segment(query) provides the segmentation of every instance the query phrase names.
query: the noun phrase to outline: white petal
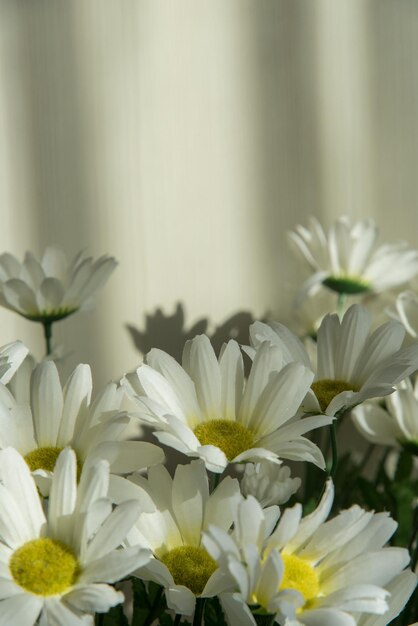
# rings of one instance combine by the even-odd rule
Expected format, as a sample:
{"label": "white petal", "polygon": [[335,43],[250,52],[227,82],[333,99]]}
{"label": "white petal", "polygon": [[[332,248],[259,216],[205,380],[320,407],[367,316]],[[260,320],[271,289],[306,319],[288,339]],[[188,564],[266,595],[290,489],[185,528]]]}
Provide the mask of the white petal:
{"label": "white petal", "polygon": [[281,549],[289,544],[296,533],[297,533],[302,514],[302,508],[300,504],[296,504],[294,507],[286,509],[280,519],[277,528],[273,533],[270,538],[267,545],[268,549]]}
{"label": "white petal", "polygon": [[30,350],[20,341],[16,341],[0,347],[0,357],[6,357],[8,366],[6,370],[1,376],[0,383],[7,384],[20,366]]}
{"label": "white petal", "polygon": [[267,342],[263,342],[257,351],[250,372],[246,385],[238,419],[246,426],[251,419],[260,396],[268,382],[272,372],[277,372],[282,368],[283,362],[281,351],[277,346],[273,346]]}
{"label": "white petal", "polygon": [[353,305],[347,311],[343,317],[339,331],[339,342],[334,346],[335,362],[335,369],[334,373],[337,380],[352,381],[353,374],[357,376],[356,365],[358,360],[364,348],[370,329],[370,316],[366,309],[360,306]]}
{"label": "white petal", "polygon": [[160,373],[167,381],[176,395],[178,401],[181,405],[183,414],[192,416],[195,415],[200,415],[200,410],[196,395],[195,385],[190,377],[183,368],[179,365],[175,359],[163,351],[158,349],[153,349],[146,355],[146,360],[148,365]]}
{"label": "white petal", "polygon": [[303,624],[307,626],[356,626],[356,622],[355,618],[346,613],[333,609],[317,609],[319,610],[305,611],[299,618],[303,620]]}
{"label": "white petal", "polygon": [[128,548],[116,550],[100,558],[89,563],[83,570],[79,578],[79,583],[92,583],[96,582],[111,583],[117,582],[137,569],[145,566],[149,561],[151,556],[150,552],[139,547]]}
{"label": "white petal", "polygon": [[[120,473],[125,474],[141,470],[155,464],[163,462],[165,457],[163,450],[159,447],[151,443],[140,441],[124,441],[122,442],[111,441],[100,443],[94,450],[94,457],[104,459],[108,461],[110,465],[110,472],[118,474]],[[89,453],[90,458],[93,453]]]}
{"label": "white petal", "polygon": [[0,606],[0,626],[34,626],[37,619],[42,608],[43,603],[42,599],[32,594],[22,593],[1,601]]}
{"label": "white petal", "polygon": [[332,481],[328,479],[324,493],[316,509],[310,514],[301,520],[297,533],[289,544],[287,549],[291,552],[301,548],[305,544],[320,525],[325,521],[329,514],[332,506],[334,495],[334,487]]}
{"label": "white petal", "polygon": [[92,618],[90,615],[80,614],[77,610],[65,605],[62,601],[60,597],[50,596],[45,601],[44,610],[40,622],[40,626],[93,626]]}
{"label": "white petal", "polygon": [[69,517],[73,512],[75,507],[77,492],[77,471],[76,456],[73,450],[66,448],[60,453],[55,466],[49,498],[48,517],[49,527],[52,537],[58,540],[65,542],[68,537],[68,532],[70,520]]}
{"label": "white petal", "polygon": [[237,593],[224,593],[218,596],[225,614],[225,616],[229,626],[253,626],[257,626],[253,616],[244,599]]}
{"label": "white petal", "polygon": [[140,504],[136,501],[128,501],[120,504],[111,514],[90,543],[86,552],[86,557],[87,563],[93,559],[98,559],[120,546],[140,514]]}
{"label": "white petal", "polygon": [[340,330],[340,322],[338,316],[328,314],[323,320],[318,331],[317,338],[317,379],[336,379],[335,356],[335,348],[338,343],[338,339]]}
{"label": "white petal", "polygon": [[208,481],[205,469],[203,463],[196,461],[189,465],[178,465],[176,471],[173,483],[172,499],[173,509],[183,540],[186,545],[197,546],[200,544],[200,540],[203,521],[203,516],[204,506],[208,497]]}
{"label": "white petal", "polygon": [[244,366],[241,352],[236,341],[230,340],[226,345],[220,358],[219,364],[221,376],[221,402],[220,415],[225,419],[234,419],[238,413],[242,398],[244,383]]}
{"label": "white petal", "polygon": [[197,398],[203,413],[207,418],[214,419],[219,419],[221,415],[220,400],[221,402],[221,378],[219,365],[209,339],[204,335],[200,335],[191,340],[189,356],[190,360],[190,369],[189,373],[195,383]]}
{"label": "white petal", "polygon": [[116,590],[111,586],[103,584],[91,584],[89,585],[81,585],[73,589],[68,593],[63,596],[63,600],[80,611],[105,613],[112,607],[124,602],[124,596],[122,592]]}
{"label": "white petal", "polygon": [[192,615],[194,611],[196,598],[194,594],[187,587],[179,585],[174,585],[173,587],[168,588],[165,592],[168,608],[174,610],[177,614],[186,615]]}
{"label": "white petal", "polygon": [[322,587],[325,593],[330,593],[348,585],[355,584],[372,584],[383,586],[387,583],[405,567],[409,561],[409,554],[405,549],[388,547],[378,552],[369,552],[359,556],[346,564],[328,578],[322,582]]}
{"label": "white petal", "polygon": [[70,443],[74,436],[74,429],[76,421],[81,409],[86,409],[90,401],[92,389],[92,380],[90,367],[88,365],[80,364],[76,368],[66,383],[63,390],[63,404],[62,417],[57,439],[57,446],[62,447]]}
{"label": "white petal", "polygon": [[33,416],[37,440],[40,447],[57,446],[57,438],[61,420],[63,405],[63,401],[62,390],[57,369],[53,361],[46,361],[39,364],[35,369],[32,375],[31,382],[31,399]]}
{"label": "white petal", "polygon": [[239,485],[237,480],[230,477],[226,477],[211,494],[206,504],[204,515],[203,529],[207,529],[210,523],[226,531],[230,529],[238,504],[242,498],[240,491]]}
{"label": "white petal", "polygon": [[305,396],[312,382],[314,376],[312,372],[299,363],[290,363],[283,368],[280,372],[275,372],[270,376],[270,380],[261,394],[254,408],[253,413],[248,422],[249,428],[253,429],[257,436],[262,436],[272,432],[278,428],[295,415]]}
{"label": "white petal", "polygon": [[40,311],[53,312],[60,308],[65,292],[64,286],[58,278],[49,277],[44,279],[37,292],[36,293],[37,300]]}
{"label": "white petal", "polygon": [[392,446],[397,444],[397,440],[402,437],[402,432],[397,425],[395,421],[388,414],[388,413],[378,406],[370,404],[364,404],[355,408],[351,414],[352,419],[359,432],[369,441],[382,445],[388,445]]}
{"label": "white petal", "polygon": [[31,539],[38,537],[45,522],[45,518],[38,493],[28,467],[26,463],[16,450],[9,448],[0,451],[0,481],[13,497],[17,504],[25,521],[26,527]]}
{"label": "white petal", "polygon": [[366,343],[363,352],[356,365],[352,380],[362,382],[368,379],[380,365],[384,360],[392,356],[401,346],[405,335],[405,331],[403,327],[399,322],[394,321],[390,321],[375,330]]}
{"label": "white petal", "polygon": [[26,283],[19,279],[10,279],[3,286],[3,294],[10,308],[14,309],[19,312],[25,315],[35,315],[38,313],[38,309],[35,294]]}

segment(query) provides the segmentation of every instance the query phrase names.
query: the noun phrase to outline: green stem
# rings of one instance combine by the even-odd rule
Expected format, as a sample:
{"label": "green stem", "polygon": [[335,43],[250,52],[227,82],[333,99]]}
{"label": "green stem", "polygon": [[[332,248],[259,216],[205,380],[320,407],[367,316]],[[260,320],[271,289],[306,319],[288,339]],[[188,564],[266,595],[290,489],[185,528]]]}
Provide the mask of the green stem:
{"label": "green stem", "polygon": [[214,472],[210,472],[209,485],[211,494],[214,490],[215,490],[219,483],[221,478],[221,473]]}
{"label": "green stem", "polygon": [[258,626],[273,626],[273,623],[274,625],[276,620],[276,616],[275,614],[271,615],[264,615],[256,614],[254,616]]}
{"label": "green stem", "polygon": [[150,626],[159,616],[161,612],[160,602],[164,589],[161,585],[154,599],[152,607],[145,621],[144,622],[143,626]]}
{"label": "green stem", "polygon": [[331,478],[334,477],[337,469],[338,461],[337,441],[335,421],[333,421],[330,426],[330,438],[332,454],[332,462],[331,467],[328,473]]}
{"label": "green stem", "polygon": [[174,622],[174,626],[179,626],[181,621],[182,615],[180,614],[176,614]]}
{"label": "green stem", "polygon": [[99,613],[101,614],[96,614],[96,626],[104,626],[105,614],[103,613]]}
{"label": "green stem", "polygon": [[203,615],[205,600],[207,599],[203,598],[196,598],[196,603],[194,617],[192,626],[202,626],[203,621]]}
{"label": "green stem", "polygon": [[42,322],[44,330],[44,336],[46,344],[46,355],[49,356],[52,352],[52,326],[53,322],[49,320],[46,320]]}
{"label": "green stem", "polygon": [[347,299],[347,294],[345,293],[338,293],[337,313],[339,317],[341,320],[343,316],[345,311],[345,307]]}

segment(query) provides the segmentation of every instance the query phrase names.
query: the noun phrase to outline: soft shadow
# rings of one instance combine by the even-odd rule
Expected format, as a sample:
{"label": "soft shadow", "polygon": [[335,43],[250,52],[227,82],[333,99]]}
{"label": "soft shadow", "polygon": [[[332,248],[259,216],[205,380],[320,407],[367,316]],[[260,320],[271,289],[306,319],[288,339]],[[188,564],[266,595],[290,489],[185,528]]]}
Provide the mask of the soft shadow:
{"label": "soft shadow", "polygon": [[145,316],[145,326],[143,330],[130,324],[125,325],[137,350],[144,355],[152,348],[158,348],[168,353],[180,363],[185,342],[199,334],[208,334],[216,353],[218,354],[224,342],[234,338],[240,344],[249,344],[249,327],[255,320],[252,314],[246,311],[241,311],[232,315],[214,329],[213,333],[208,332],[209,322],[208,318],[202,318],[195,323],[187,330],[183,304],[178,302],[173,315],[167,314],[159,307],[154,312]]}

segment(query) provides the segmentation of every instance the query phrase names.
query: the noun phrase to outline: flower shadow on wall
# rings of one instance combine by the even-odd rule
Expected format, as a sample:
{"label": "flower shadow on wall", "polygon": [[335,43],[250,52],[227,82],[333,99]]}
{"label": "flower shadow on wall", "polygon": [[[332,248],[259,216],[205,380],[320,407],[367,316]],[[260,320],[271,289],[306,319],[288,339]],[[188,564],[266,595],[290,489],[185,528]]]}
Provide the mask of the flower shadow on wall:
{"label": "flower shadow on wall", "polygon": [[[165,314],[161,308],[157,308],[154,313],[146,315],[144,331],[130,324],[125,324],[136,348],[144,355],[154,348],[158,348],[168,353],[180,363],[185,342],[199,334],[208,334],[216,354],[218,354],[224,342],[234,338],[240,344],[249,345],[249,327],[256,320],[249,311],[240,311],[227,318],[223,323],[216,327],[213,333],[208,332],[209,321],[206,317],[199,320],[187,330],[183,303],[178,302],[173,315]],[[267,314],[262,319],[264,320]]]}

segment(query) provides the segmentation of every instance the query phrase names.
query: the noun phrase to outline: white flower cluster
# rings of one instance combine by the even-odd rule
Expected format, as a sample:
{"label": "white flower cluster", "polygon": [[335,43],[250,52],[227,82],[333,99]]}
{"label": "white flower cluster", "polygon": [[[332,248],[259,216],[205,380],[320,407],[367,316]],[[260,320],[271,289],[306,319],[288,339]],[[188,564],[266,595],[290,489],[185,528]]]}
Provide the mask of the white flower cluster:
{"label": "white flower cluster", "polygon": [[[331,478],[327,479],[322,497],[305,518],[301,502],[288,506],[289,499],[297,497],[302,483],[282,461],[310,463],[324,471],[327,463],[320,448],[307,435],[326,426],[328,432],[346,412],[357,406],[354,419],[368,438],[389,445],[417,441],[417,393],[404,380],[418,369],[418,344],[403,345],[405,330],[398,321],[389,321],[372,332],[370,315],[361,305],[353,305],[341,316],[325,315],[316,335],[316,356],[309,355],[301,341],[284,324],[256,322],[250,329],[250,346],[242,347],[252,362],[246,377],[242,349],[234,339],[226,342],[218,358],[207,336],[200,335],[186,343],[181,365],[162,350],[152,349],[143,364],[116,384],[111,382],[93,399],[91,368],[81,363],[63,383],[54,360],[33,361],[20,342],[0,349],[0,626],[94,626],[96,613],[105,613],[125,598],[113,585],[130,576],[159,585],[178,625],[183,615],[197,626],[203,600],[218,597],[229,626],[254,626],[266,620],[284,626],[385,626],[400,613],[413,592],[418,577],[407,567],[411,559],[406,549],[387,545],[398,525],[387,513],[368,511],[356,505],[331,514],[335,489]],[[22,267],[9,255],[0,256],[0,288],[4,304],[37,321],[80,306],[82,298],[106,278],[114,263],[106,258],[95,262],[78,259],[68,269],[58,252],[47,251],[41,264],[28,254]],[[183,454],[185,463],[177,466],[172,476],[163,464],[165,454],[159,445],[129,439],[129,425],[138,422],[150,426],[158,442]],[[357,260],[346,267],[339,260],[338,271],[362,273],[373,239],[371,225],[367,223],[357,230],[369,239],[367,244],[356,243]],[[362,403],[389,395],[401,383],[389,401],[390,415],[374,404]],[[225,474],[225,470],[242,463],[241,481]],[[339,237],[360,237],[344,223],[338,227]],[[316,238],[322,243],[323,236],[317,227]],[[135,409],[124,410],[127,399]]]}

